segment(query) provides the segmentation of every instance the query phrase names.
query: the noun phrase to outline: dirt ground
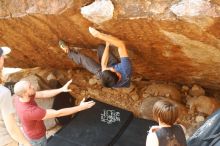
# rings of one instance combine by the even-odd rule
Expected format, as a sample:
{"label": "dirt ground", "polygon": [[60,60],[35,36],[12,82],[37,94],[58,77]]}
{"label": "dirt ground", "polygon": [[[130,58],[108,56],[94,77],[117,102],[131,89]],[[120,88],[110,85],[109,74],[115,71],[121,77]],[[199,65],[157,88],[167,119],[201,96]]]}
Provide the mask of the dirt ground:
{"label": "dirt ground", "polygon": [[[105,88],[101,86],[100,81],[96,79],[96,77],[91,74],[83,69],[80,68],[72,70],[66,70],[44,69],[36,68],[29,70],[24,71],[9,76],[7,81],[15,81],[20,79],[23,77],[35,74],[37,74],[46,80],[50,73],[57,77],[56,78],[61,84],[65,84],[68,80],[72,79],[73,80],[70,86],[72,90],[71,94],[76,98],[76,104],[78,104],[83,98],[87,97],[91,97],[98,100],[111,105],[130,111],[137,117],[141,118],[152,119],[152,112],[153,103],[161,99],[165,98],[173,101],[180,108],[180,112],[178,122],[186,127],[186,136],[187,138],[192,135],[199,126],[204,122],[208,115],[215,111],[219,106],[218,101],[220,93],[208,89],[204,89],[198,85],[180,85],[175,83],[160,81],[155,81],[149,80],[138,74],[133,75],[131,85],[129,88]],[[54,133],[62,127],[57,126],[47,131],[47,135],[48,137]],[[215,107],[211,110],[210,107]],[[209,111],[205,114],[204,111]],[[203,105],[209,105],[207,107]]]}

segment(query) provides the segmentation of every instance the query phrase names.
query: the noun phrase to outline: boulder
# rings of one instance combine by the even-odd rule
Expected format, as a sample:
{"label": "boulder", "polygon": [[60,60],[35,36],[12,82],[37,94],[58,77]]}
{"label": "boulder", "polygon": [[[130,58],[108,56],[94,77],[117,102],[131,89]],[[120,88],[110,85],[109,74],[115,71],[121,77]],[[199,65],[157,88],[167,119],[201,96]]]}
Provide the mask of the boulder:
{"label": "boulder", "polygon": [[86,18],[92,22],[98,24],[102,23],[108,20],[112,19],[114,10],[114,6],[112,2],[110,1],[112,0],[95,0],[93,3],[87,6],[82,7],[81,10],[81,14]]}
{"label": "boulder", "polygon": [[179,90],[174,86],[166,84],[158,84],[154,83],[146,87],[145,91],[143,93],[144,96],[160,96],[169,98],[178,102],[181,102],[181,98]]}
{"label": "boulder", "polygon": [[193,112],[198,112],[203,113],[207,115],[210,115],[218,109],[220,108],[220,103],[216,98],[205,96],[201,96],[197,97],[187,98],[187,105],[191,106],[190,107],[190,110]]}
{"label": "boulder", "polygon": [[196,119],[195,119],[197,123],[202,122],[204,122],[205,118],[204,116],[196,116]]}
{"label": "boulder", "polygon": [[196,97],[205,95],[205,90],[201,87],[197,85],[193,85],[193,86],[190,90],[190,92],[189,92],[191,96],[196,96]]}

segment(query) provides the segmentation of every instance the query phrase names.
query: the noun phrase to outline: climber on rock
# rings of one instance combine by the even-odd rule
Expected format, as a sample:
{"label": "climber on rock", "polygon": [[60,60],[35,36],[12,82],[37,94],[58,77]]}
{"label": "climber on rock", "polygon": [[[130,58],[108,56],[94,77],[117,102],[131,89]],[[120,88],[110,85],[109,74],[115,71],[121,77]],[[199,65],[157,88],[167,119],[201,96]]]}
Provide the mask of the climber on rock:
{"label": "climber on rock", "polygon": [[[127,51],[124,42],[113,36],[102,33],[95,29],[91,27],[89,27],[89,31],[93,36],[105,41],[105,45],[99,45],[98,48],[97,52],[98,58],[101,63],[101,65],[91,58],[85,55],[79,53],[79,51],[75,49],[71,50],[71,49],[64,41],[60,40],[59,43],[60,48],[66,53],[67,53],[69,58],[73,60],[76,64],[81,65],[90,72],[96,75],[98,77],[97,78],[101,79],[102,85],[105,87],[112,87],[116,88],[125,87],[130,87],[131,73],[132,68],[130,59],[129,59]],[[109,45],[115,45],[118,49],[119,54],[120,58],[120,62],[115,56],[112,52],[111,50],[111,46]]]}

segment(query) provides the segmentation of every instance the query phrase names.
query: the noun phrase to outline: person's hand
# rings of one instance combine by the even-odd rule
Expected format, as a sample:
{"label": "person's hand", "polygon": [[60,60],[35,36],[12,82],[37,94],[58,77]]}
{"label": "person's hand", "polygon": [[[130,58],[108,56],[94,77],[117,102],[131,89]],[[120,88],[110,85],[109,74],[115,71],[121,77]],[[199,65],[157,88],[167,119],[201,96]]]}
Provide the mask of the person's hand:
{"label": "person's hand", "polygon": [[92,101],[85,102],[85,97],[80,103],[80,105],[79,105],[82,109],[83,110],[90,108],[96,104],[94,103],[96,102]]}
{"label": "person's hand", "polygon": [[71,84],[72,80],[72,79],[68,81],[61,89],[62,92],[70,92],[71,90],[72,89],[68,89],[68,86]]}
{"label": "person's hand", "polygon": [[89,27],[89,32],[95,37],[99,37],[97,36],[101,33],[100,32],[92,27]]}
{"label": "person's hand", "polygon": [[108,47],[109,49],[110,43],[108,42],[106,42],[106,49]]}

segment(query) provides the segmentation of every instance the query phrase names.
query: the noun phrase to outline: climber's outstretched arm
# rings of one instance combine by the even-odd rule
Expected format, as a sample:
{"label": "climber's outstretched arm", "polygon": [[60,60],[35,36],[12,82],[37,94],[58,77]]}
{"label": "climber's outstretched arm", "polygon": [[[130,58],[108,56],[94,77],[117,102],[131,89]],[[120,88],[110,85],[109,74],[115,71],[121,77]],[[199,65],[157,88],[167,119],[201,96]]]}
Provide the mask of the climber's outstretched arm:
{"label": "climber's outstretched arm", "polygon": [[128,57],[128,55],[124,42],[113,36],[102,33],[95,29],[91,27],[89,27],[89,31],[93,36],[103,40],[118,47],[118,50],[120,58],[124,57]]}

